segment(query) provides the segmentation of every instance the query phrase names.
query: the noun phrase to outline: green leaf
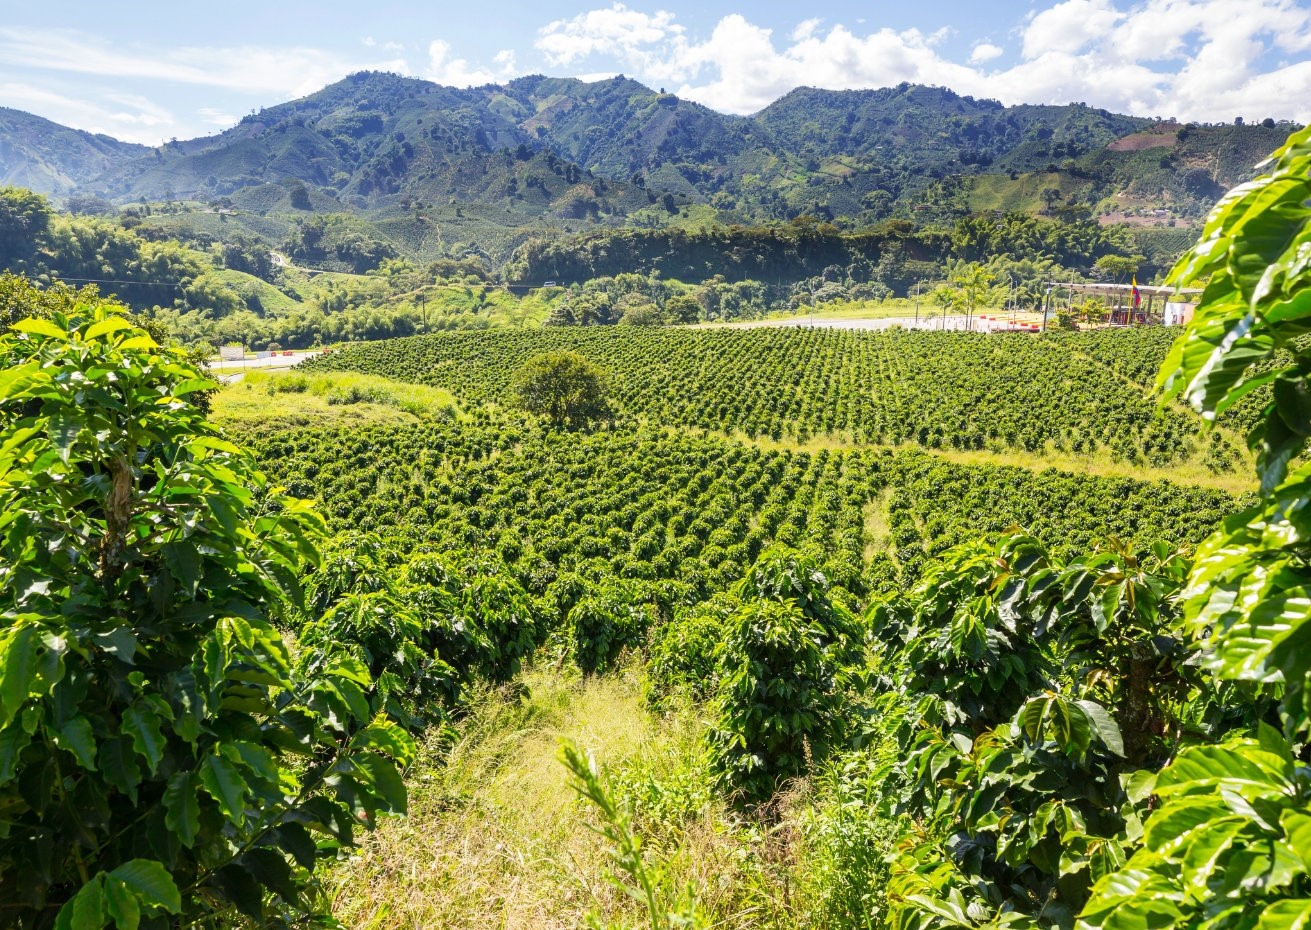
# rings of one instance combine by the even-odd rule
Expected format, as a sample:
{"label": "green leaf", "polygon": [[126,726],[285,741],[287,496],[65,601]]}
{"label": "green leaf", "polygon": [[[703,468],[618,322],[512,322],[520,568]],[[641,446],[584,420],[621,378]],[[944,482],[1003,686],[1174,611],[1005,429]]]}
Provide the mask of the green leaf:
{"label": "green leaf", "polygon": [[19,332],[28,334],[45,336],[67,342],[69,336],[68,332],[50,321],[37,318],[27,318],[13,324],[12,328]]}
{"label": "green leaf", "polygon": [[935,900],[922,895],[907,895],[906,901],[925,911],[945,920],[950,924],[966,928],[973,928],[973,923],[959,906],[950,902]]}
{"label": "green leaf", "polygon": [[83,340],[89,342],[111,333],[124,329],[132,329],[133,325],[122,316],[114,315],[94,323],[88,327],[82,336]]}
{"label": "green leaf", "polygon": [[16,773],[17,762],[20,751],[31,741],[31,737],[19,725],[14,725],[0,733],[0,786],[4,785],[13,779]]}
{"label": "green leaf", "polygon": [[83,425],[83,421],[81,417],[73,413],[53,413],[48,419],[49,432],[60,459],[66,465],[69,461],[72,448]]}
{"label": "green leaf", "polygon": [[199,813],[198,782],[194,773],[188,772],[179,772],[170,777],[163,796],[166,826],[177,835],[180,841],[187,847],[193,846],[199,829]]}
{"label": "green leaf", "polygon": [[317,845],[308,830],[302,824],[291,822],[280,825],[276,830],[281,847],[289,853],[303,869],[313,869],[317,858]]}
{"label": "green leaf", "polygon": [[221,809],[228,818],[238,824],[244,823],[245,817],[245,800],[248,789],[246,782],[237,768],[231,761],[219,755],[211,755],[205,759],[200,768],[200,779],[207,792],[217,801]]}
{"label": "green leaf", "polygon": [[98,875],[80,889],[72,900],[71,930],[102,930],[108,918],[104,889],[104,879],[102,875]]}
{"label": "green leaf", "polygon": [[96,743],[90,723],[84,716],[78,716],[66,723],[55,736],[54,742],[60,748],[72,753],[84,770],[95,771]]}
{"label": "green leaf", "polygon": [[127,795],[135,803],[137,795],[137,788],[141,781],[141,773],[129,740],[125,737],[119,736],[105,741],[99,745],[98,758],[99,767],[107,783]]}
{"label": "green leaf", "polygon": [[261,886],[247,870],[236,864],[229,864],[213,875],[211,881],[240,912],[255,920],[260,920],[263,916],[263,892]]}
{"label": "green leaf", "polygon": [[1124,758],[1125,752],[1121,732],[1114,719],[1106,709],[1097,703],[1086,700],[1078,700],[1077,705],[1084,713],[1091,723],[1094,730],[1108,750],[1117,756]]}
{"label": "green leaf", "polygon": [[138,754],[146,760],[147,770],[153,774],[157,769],[164,753],[164,741],[158,716],[151,710],[138,703],[131,706],[123,713],[121,726],[122,732],[130,736]]}
{"label": "green leaf", "polygon": [[257,778],[269,785],[278,785],[282,773],[274,756],[268,749],[260,745],[246,741],[223,744],[219,750],[228,758],[245,766]]}
{"label": "green leaf", "polygon": [[30,623],[19,626],[0,642],[0,728],[7,727],[27,700],[37,671],[38,629]]}
{"label": "green leaf", "polygon": [[1269,906],[1263,911],[1257,924],[1257,930],[1303,930],[1311,924],[1311,899],[1292,899],[1279,901]]}
{"label": "green leaf", "polygon": [[403,780],[392,763],[381,756],[372,754],[365,754],[353,757],[352,762],[367,774],[369,783],[374,790],[375,797],[381,802],[378,807],[390,813],[404,814],[407,809],[407,791]]}
{"label": "green leaf", "polygon": [[181,896],[172,876],[161,862],[138,858],[125,863],[109,873],[109,877],[120,882],[137,896],[140,903],[148,907],[162,909],[173,914],[180,914],[182,907]]}
{"label": "green leaf", "polygon": [[1223,787],[1246,795],[1252,792],[1282,794],[1288,789],[1288,779],[1292,774],[1292,761],[1263,751],[1252,740],[1237,740],[1224,745],[1191,747],[1184,750],[1157,778],[1157,793],[1164,796],[1182,792],[1193,792]]}
{"label": "green leaf", "polygon": [[416,750],[414,740],[400,727],[385,717],[378,717],[355,737],[354,743],[357,748],[370,749],[384,753],[394,759],[403,768],[412,763]]}
{"label": "green leaf", "polygon": [[188,540],[178,540],[164,545],[162,549],[165,560],[171,574],[182,586],[187,595],[194,595],[200,579],[201,565],[201,556],[194,543]]}
{"label": "green leaf", "polygon": [[[189,379],[181,382],[173,388],[172,392],[174,396],[181,397],[193,392],[214,389],[220,386],[218,382],[208,379],[200,378],[202,379]],[[232,445],[232,450],[235,451],[236,447]]]}
{"label": "green leaf", "polygon": [[119,342],[116,346],[117,350],[124,351],[149,350],[158,349],[158,345],[154,339],[148,335],[143,334],[136,336],[130,337]]}
{"label": "green leaf", "polygon": [[1286,835],[1289,845],[1300,855],[1307,870],[1311,874],[1311,814],[1291,809],[1284,811],[1281,817],[1281,825]]}
{"label": "green leaf", "polygon": [[263,886],[278,895],[286,903],[295,903],[298,896],[290,865],[279,851],[267,848],[256,848],[248,851],[238,861]]}
{"label": "green leaf", "polygon": [[107,909],[110,916],[119,930],[138,930],[141,916],[140,903],[135,893],[117,877],[107,876],[105,886]]}

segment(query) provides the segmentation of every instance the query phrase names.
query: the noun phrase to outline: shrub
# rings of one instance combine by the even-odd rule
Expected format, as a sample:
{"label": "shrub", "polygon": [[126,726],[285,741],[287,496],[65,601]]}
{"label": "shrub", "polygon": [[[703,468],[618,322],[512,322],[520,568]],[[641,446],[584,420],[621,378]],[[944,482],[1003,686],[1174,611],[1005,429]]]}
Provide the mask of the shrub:
{"label": "shrub", "polygon": [[255,921],[290,925],[325,911],[314,893],[313,870],[380,812],[404,811],[407,796],[397,768],[413,758],[413,745],[403,731],[369,709],[369,672],[350,657],[306,649],[297,665],[273,621],[291,616],[299,572],[314,561],[322,522],[306,504],[274,494],[244,452],[219,437],[187,395],[211,385],[197,370],[110,309],[85,306],[41,320],[27,319],[0,341],[0,652],[0,908],[5,925],[26,928],[160,925],[168,913],[176,926],[231,924],[239,913]]}
{"label": "shrub", "polygon": [[678,611],[672,620],[657,629],[653,636],[646,665],[651,691],[651,698],[658,700],[679,689],[685,690],[695,700],[705,700],[713,693],[716,674],[716,650],[724,635],[729,619],[741,604],[735,597],[720,596],[707,602]]}
{"label": "shrub", "polygon": [[716,767],[724,784],[742,791],[749,800],[762,800],[774,792],[783,781],[808,771],[814,758],[822,757],[838,728],[840,695],[835,684],[835,667],[821,645],[826,632],[793,602],[753,601],[746,602],[729,617],[717,655],[718,676],[715,700],[715,723],[709,738]]}
{"label": "shrub", "polygon": [[608,669],[625,649],[640,646],[651,621],[650,610],[644,606],[632,603],[625,593],[609,587],[579,600],[569,612],[568,619],[573,658],[583,673],[595,673]]}

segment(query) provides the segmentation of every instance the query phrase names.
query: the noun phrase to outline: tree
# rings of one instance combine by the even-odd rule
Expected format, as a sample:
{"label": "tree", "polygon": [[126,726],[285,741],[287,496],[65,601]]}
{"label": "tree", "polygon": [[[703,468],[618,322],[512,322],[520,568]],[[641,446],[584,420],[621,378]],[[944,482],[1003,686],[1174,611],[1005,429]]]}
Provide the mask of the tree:
{"label": "tree", "polygon": [[582,355],[572,352],[560,351],[537,355],[529,359],[513,379],[512,392],[519,407],[532,414],[544,416],[556,427],[580,428],[609,417],[604,374]]}
{"label": "tree", "polygon": [[641,326],[657,326],[665,324],[665,315],[656,304],[637,295],[628,295],[619,305],[624,308],[619,321],[620,325]]}
{"label": "tree", "polygon": [[981,264],[974,262],[957,269],[951,276],[950,283],[960,292],[967,317],[967,322],[989,293],[995,280],[993,273]]}
{"label": "tree", "polygon": [[1122,283],[1131,276],[1136,274],[1145,257],[1141,255],[1133,255],[1129,256],[1114,254],[1101,256],[1094,264],[1094,276],[1101,280],[1109,280]]}
{"label": "tree", "polygon": [[676,294],[668,299],[665,304],[665,311],[670,321],[683,324],[696,323],[700,317],[702,307],[695,297],[686,294]]}
{"label": "tree", "polygon": [[43,243],[50,227],[53,214],[45,197],[22,188],[4,186],[0,191],[0,266],[11,266],[16,263],[29,260]]}
{"label": "tree", "polygon": [[0,342],[0,795],[0,912],[9,927],[135,928],[144,925],[233,925],[239,913],[253,921],[289,925],[327,910],[315,896],[314,869],[379,813],[404,811],[405,791],[398,769],[413,759],[414,744],[402,730],[369,710],[371,679],[359,662],[324,649],[288,647],[301,570],[315,561],[323,520],[306,504],[273,491],[246,453],[224,440],[189,397],[210,384],[177,350],[163,348],[113,306],[83,304],[19,322]]}

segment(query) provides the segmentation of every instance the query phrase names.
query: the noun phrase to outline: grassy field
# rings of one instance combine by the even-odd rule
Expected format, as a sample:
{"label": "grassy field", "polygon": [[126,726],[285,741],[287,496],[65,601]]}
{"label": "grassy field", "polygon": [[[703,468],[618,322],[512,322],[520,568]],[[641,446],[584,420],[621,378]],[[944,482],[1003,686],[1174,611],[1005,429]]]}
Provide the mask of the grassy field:
{"label": "grassy field", "polygon": [[459,415],[459,408],[450,393],[442,389],[391,381],[376,376],[341,373],[318,373],[310,375],[292,371],[266,371],[252,370],[219,391],[213,399],[213,415],[220,424],[285,428],[315,424],[329,425],[413,422],[424,415],[450,419]]}
{"label": "grassy field", "polygon": [[[1242,465],[1232,472],[1214,472],[1200,462],[1190,461],[1167,466],[1157,466],[1116,461],[1103,453],[1077,454],[1047,448],[1036,452],[1017,450],[987,450],[923,449],[916,445],[904,444],[895,446],[878,446],[892,450],[917,450],[957,464],[1021,467],[1036,471],[1051,469],[1076,474],[1108,478],[1127,478],[1139,481],[1169,480],[1174,483],[1213,488],[1237,495],[1254,492],[1258,486],[1246,454]],[[823,450],[838,451],[868,447],[855,444],[842,437],[824,434],[801,441],[787,437],[777,440],[764,436],[749,437],[739,431],[718,433],[766,450],[781,449],[815,453]],[[1222,428],[1220,432],[1233,442],[1236,449],[1245,450],[1238,438]]]}
{"label": "grassy field", "polygon": [[[793,311],[779,311],[766,315],[765,320],[805,321],[810,319],[819,320],[846,320],[915,319],[917,315],[915,298],[891,298],[881,301],[842,301],[823,304],[813,309],[803,308]],[[918,316],[921,321],[931,320],[942,315],[942,310],[925,296],[918,301]],[[981,307],[975,313],[982,315],[1006,315],[1009,319],[1009,312],[999,307]],[[1016,315],[1017,320],[1028,322],[1041,321],[1041,313],[1023,312]],[[731,323],[710,325],[735,325]]]}
{"label": "grassy field", "polygon": [[591,756],[643,842],[646,860],[662,895],[699,915],[698,926],[730,928],[832,926],[835,915],[857,919],[876,904],[870,887],[851,887],[851,880],[883,870],[885,825],[878,822],[851,823],[846,798],[854,788],[838,771],[826,771],[808,782],[794,783],[768,811],[737,812],[713,789],[701,740],[704,709],[687,704],[655,710],[644,699],[641,675],[635,665],[605,677],[586,677],[550,666],[528,672],[510,686],[482,693],[451,735],[431,737],[410,775],[410,816],[387,823],[332,878],[334,916],[351,928],[489,928],[552,930],[585,926],[640,927],[646,917],[638,903],[613,881],[613,863],[607,843],[596,831],[596,812],[579,800],[559,759],[561,740],[569,739]]}

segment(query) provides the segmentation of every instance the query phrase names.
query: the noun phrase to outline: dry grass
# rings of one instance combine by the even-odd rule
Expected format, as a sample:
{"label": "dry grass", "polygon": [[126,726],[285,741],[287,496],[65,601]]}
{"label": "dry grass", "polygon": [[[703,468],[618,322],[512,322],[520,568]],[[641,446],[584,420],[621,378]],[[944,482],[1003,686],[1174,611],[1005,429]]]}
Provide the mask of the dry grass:
{"label": "dry grass", "polygon": [[891,555],[893,550],[891,543],[891,532],[888,509],[891,488],[885,488],[865,505],[863,514],[864,520],[863,528],[866,541],[864,552],[865,563],[869,563],[875,555],[886,552]]}
{"label": "dry grass", "polygon": [[580,927],[593,912],[606,924],[642,922],[636,904],[607,881],[608,859],[603,842],[589,827],[592,813],[578,802],[558,757],[560,739],[570,737],[615,777],[615,793],[628,805],[653,857],[674,887],[693,886],[703,912],[713,916],[716,926],[743,928],[786,923],[788,882],[770,879],[793,864],[774,833],[735,815],[704,786],[699,755],[700,724],[688,709],[660,717],[645,705],[635,673],[584,679],[549,670],[526,673],[520,690],[510,687],[478,697],[452,748],[429,744],[412,774],[410,817],[385,823],[334,876],[334,915],[351,928],[491,928],[549,930]]}

